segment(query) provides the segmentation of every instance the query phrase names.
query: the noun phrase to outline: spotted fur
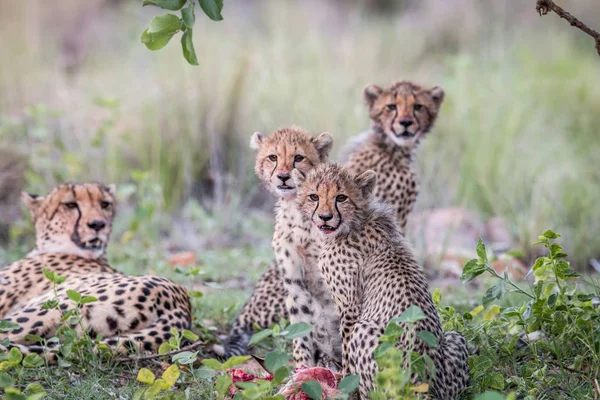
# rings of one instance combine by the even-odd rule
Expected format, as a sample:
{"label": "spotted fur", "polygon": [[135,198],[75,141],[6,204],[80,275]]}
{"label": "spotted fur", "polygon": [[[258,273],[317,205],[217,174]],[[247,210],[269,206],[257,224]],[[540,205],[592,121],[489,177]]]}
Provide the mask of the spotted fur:
{"label": "spotted fur", "polygon": [[[371,119],[371,129],[353,139],[346,147],[344,154],[345,165],[355,174],[371,169],[377,173],[378,179],[374,192],[374,197],[390,205],[395,210],[402,232],[405,229],[408,217],[416,201],[419,190],[419,179],[414,166],[416,148],[433,126],[444,98],[444,90],[438,86],[427,90],[413,82],[401,81],[384,88],[374,85],[368,85],[364,91],[365,102]],[[230,332],[225,348],[225,357],[246,354],[247,344],[252,332],[253,323],[265,328],[288,316],[283,305],[287,296],[285,288],[275,277],[278,273],[278,267],[273,263],[268,268],[258,282],[254,293],[244,305]],[[406,126],[401,125],[402,120]]]}
{"label": "spotted fur", "polygon": [[419,191],[419,179],[414,167],[415,152],[420,142],[431,130],[437,118],[444,96],[444,90],[437,86],[427,90],[413,82],[401,81],[384,88],[374,85],[368,85],[364,90],[364,95],[371,122],[371,130],[352,140],[346,151],[347,155],[345,165],[355,174],[370,170],[376,171],[378,179],[373,195],[377,199],[386,203],[394,209],[402,230],[405,229],[408,216],[412,210]]}
{"label": "spotted fur", "polygon": [[252,146],[257,150],[255,171],[263,185],[277,197],[275,212],[275,229],[272,242],[277,266],[286,292],[286,309],[291,323],[306,322],[312,326],[311,335],[294,340],[293,358],[298,365],[315,365],[329,361],[335,362],[341,359],[338,323],[331,297],[317,268],[317,261],[321,248],[321,239],[310,234],[311,224],[298,210],[295,202],[296,188],[291,176],[292,171],[305,174],[326,160],[332,145],[331,135],[327,133],[311,136],[299,127],[279,129],[266,138],[257,132],[252,138]]}
{"label": "spotted fur", "polygon": [[442,333],[439,317],[428,289],[427,281],[422,270],[402,236],[398,222],[392,210],[384,203],[371,201],[377,175],[370,170],[358,175],[339,165],[319,165],[305,176],[294,171],[293,177],[298,188],[297,203],[304,216],[310,220],[314,227],[313,234],[324,237],[324,245],[318,262],[319,268],[334,299],[340,318],[340,332],[342,337],[343,365],[343,374],[359,374],[361,379],[359,390],[361,398],[368,400],[377,366],[374,357],[374,350],[389,321],[398,316],[413,304],[420,307],[426,317],[415,324],[415,331],[427,330],[435,336],[439,344],[437,348],[430,347],[420,339],[416,338],[413,343],[408,341],[415,333],[402,335],[398,344],[399,348],[407,348],[412,344],[416,352],[429,354],[436,366],[436,375],[433,381],[433,392],[437,399],[455,399],[466,386],[469,374],[467,359],[467,348],[464,338],[455,332]]}
{"label": "spotted fur", "polygon": [[[93,183],[60,185],[44,197],[23,194],[22,198],[31,213],[36,230],[36,247],[28,256],[0,270],[0,318],[19,324],[21,328],[0,334],[0,340],[8,339],[12,346],[20,347],[23,351],[43,353],[49,349],[36,345],[25,337],[29,334],[48,339],[55,335],[62,316],[73,307],[73,302],[67,297],[67,290],[75,290],[83,296],[94,296],[98,301],[81,306],[82,326],[92,337],[100,335],[105,338],[103,342],[123,353],[134,350],[155,352],[162,343],[171,337],[170,329],[189,329],[191,321],[191,310],[189,298],[184,288],[164,278],[153,276],[127,276],[111,268],[105,258],[106,245],[110,236],[115,210],[114,186],[105,186]],[[54,292],[50,281],[43,276],[43,267],[67,278]],[[58,297],[59,309],[43,309],[44,302]],[[55,360],[54,354],[46,353],[48,360]],[[74,326],[81,335],[81,327]]]}

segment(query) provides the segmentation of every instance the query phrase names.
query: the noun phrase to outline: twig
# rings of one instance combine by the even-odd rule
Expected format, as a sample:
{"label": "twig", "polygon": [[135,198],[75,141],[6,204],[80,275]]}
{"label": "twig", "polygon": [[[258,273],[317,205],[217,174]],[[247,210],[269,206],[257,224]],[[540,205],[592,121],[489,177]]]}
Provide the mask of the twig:
{"label": "twig", "polygon": [[595,386],[597,393],[596,395],[595,393],[594,399],[596,400],[597,398],[597,394],[600,394],[600,386],[597,379],[594,379]]}
{"label": "twig", "polygon": [[116,361],[121,362],[137,362],[151,360],[163,357],[167,357],[187,351],[192,351],[204,344],[201,340],[191,344],[180,349],[160,354],[154,354],[143,356],[138,356],[122,357],[117,359]]}
{"label": "twig", "polygon": [[593,38],[595,41],[595,46],[598,53],[600,56],[600,33],[590,28],[578,19],[565,10],[559,6],[555,4],[553,0],[537,0],[536,9],[541,16],[548,14],[551,11],[555,12],[558,16],[562,18],[567,20],[571,25],[576,27]]}

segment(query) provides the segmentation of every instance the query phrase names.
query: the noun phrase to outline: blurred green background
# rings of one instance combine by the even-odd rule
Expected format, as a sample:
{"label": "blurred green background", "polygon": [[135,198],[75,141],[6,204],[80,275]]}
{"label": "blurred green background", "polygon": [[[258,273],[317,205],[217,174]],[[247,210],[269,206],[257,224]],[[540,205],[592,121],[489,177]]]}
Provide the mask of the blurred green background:
{"label": "blurred green background", "polygon": [[[113,261],[123,261],[125,252],[135,253],[133,271],[149,269],[139,258],[151,258],[149,251],[196,250],[204,263],[213,265],[213,278],[255,271],[244,264],[257,265],[253,280],[269,258],[270,215],[269,200],[257,184],[248,142],[253,131],[269,132],[283,125],[298,124],[314,132],[330,131],[335,139],[335,155],[349,138],[368,129],[369,124],[361,89],[368,83],[387,84],[394,80],[409,79],[427,85],[441,85],[447,93],[436,127],[418,152],[422,188],[416,211],[452,206],[464,207],[483,218],[502,217],[520,249],[533,256],[530,244],[548,227],[561,233],[569,256],[579,270],[587,269],[588,260],[600,256],[600,60],[590,39],[553,14],[540,18],[535,11],[535,1],[495,0],[377,0],[227,0],[221,22],[214,23],[199,12],[193,35],[200,66],[192,68],[183,58],[177,37],[164,49],[153,53],[140,43],[140,34],[160,9],[142,8],[139,1],[99,0],[0,0],[0,207],[1,223],[4,229],[0,260],[6,262],[21,256],[32,246],[31,225],[16,196],[21,188],[42,194],[59,182],[95,180],[119,184],[121,204],[112,246],[109,250]],[[557,2],[592,26],[600,27],[599,0],[568,0]],[[208,263],[216,248],[230,253]]]}

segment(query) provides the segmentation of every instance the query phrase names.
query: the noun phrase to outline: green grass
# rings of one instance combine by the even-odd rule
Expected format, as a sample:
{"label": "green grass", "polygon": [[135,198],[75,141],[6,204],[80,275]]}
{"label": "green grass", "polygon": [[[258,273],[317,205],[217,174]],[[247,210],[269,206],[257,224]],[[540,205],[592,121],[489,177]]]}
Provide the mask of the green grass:
{"label": "green grass", "polygon": [[[412,79],[427,85],[441,84],[447,95],[436,127],[417,153],[422,185],[416,211],[448,206],[465,206],[484,218],[503,217],[520,248],[532,257],[537,251],[530,246],[547,227],[562,233],[564,247],[576,269],[584,271],[590,258],[600,256],[600,170],[595,167],[599,149],[600,103],[598,58],[589,40],[554,16],[538,17],[532,4],[503,0],[481,6],[466,0],[450,8],[441,0],[429,0],[398,8],[394,14],[373,14],[358,1],[337,10],[328,2],[230,1],[226,2],[223,22],[213,23],[199,15],[194,32],[200,67],[187,66],[176,39],[160,52],[149,52],[138,39],[154,13],[133,2],[118,7],[59,2],[51,10],[40,0],[29,2],[0,2],[0,147],[28,155],[26,190],[43,194],[58,182],[93,180],[119,184],[119,212],[109,250],[110,263],[126,274],[158,273],[205,293],[193,303],[197,323],[224,333],[271,258],[272,218],[267,197],[259,187],[252,168],[254,154],[248,147],[249,136],[256,130],[267,132],[284,125],[299,124],[315,132],[330,131],[335,138],[335,157],[349,138],[369,128],[361,91],[367,83],[385,84],[395,79]],[[111,398],[113,392],[126,397],[136,389],[132,378],[122,384],[116,380],[126,369],[103,374],[88,372],[78,376],[68,371],[46,369],[45,385],[51,388],[50,398]],[[0,265],[19,258],[31,249],[33,237],[29,219],[24,214],[13,224],[10,244],[0,248]],[[201,274],[190,278],[179,275],[167,261],[168,254],[182,250],[196,250]],[[445,299],[463,313],[472,310],[482,296],[478,290],[458,284],[444,292]],[[564,6],[591,24],[600,17],[595,0],[570,0]],[[69,72],[63,67],[67,55],[61,44],[69,37],[81,38],[82,60]],[[93,23],[73,25],[86,9]],[[512,297],[503,306],[519,304]],[[208,390],[205,384],[192,390]]]}

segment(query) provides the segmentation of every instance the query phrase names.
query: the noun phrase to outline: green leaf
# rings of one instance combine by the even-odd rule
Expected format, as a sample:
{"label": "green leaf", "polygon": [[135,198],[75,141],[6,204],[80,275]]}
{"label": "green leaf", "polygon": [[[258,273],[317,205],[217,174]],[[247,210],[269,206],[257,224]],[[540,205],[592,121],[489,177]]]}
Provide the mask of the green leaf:
{"label": "green leaf", "polygon": [[0,372],[0,388],[2,388],[11,387],[15,385],[15,382],[13,378],[5,372]]}
{"label": "green leaf", "polygon": [[139,382],[144,383],[150,385],[154,383],[155,379],[155,375],[149,370],[145,368],[141,368],[138,373],[137,379]]}
{"label": "green leaf", "polygon": [[207,367],[200,367],[200,368],[192,370],[192,375],[196,378],[204,380],[212,380],[216,373],[215,370],[211,369]]}
{"label": "green leaf", "polygon": [[181,9],[185,4],[187,0],[143,0],[142,6],[150,5],[159,7],[163,9],[174,11]]}
{"label": "green leaf", "polygon": [[147,30],[142,33],[141,42],[145,44],[148,49],[155,51],[161,49],[166,46],[172,37],[176,32],[154,33],[156,34],[149,33]]}
{"label": "green leaf", "polygon": [[183,330],[182,332],[182,336],[186,338],[188,340],[192,342],[195,342],[200,339],[199,338],[196,334],[188,330]]}
{"label": "green leaf", "polygon": [[8,361],[12,362],[17,364],[20,363],[23,358],[23,355],[19,349],[15,347],[14,347],[12,348],[11,348],[8,354]]}
{"label": "green leaf", "polygon": [[186,351],[172,356],[172,362],[175,362],[182,365],[187,365],[192,364],[196,361],[198,354],[198,352],[194,352]]}
{"label": "green leaf", "polygon": [[486,375],[485,380],[486,385],[491,389],[502,390],[504,389],[505,379],[503,375],[501,373],[497,372],[493,372],[491,373]]}
{"label": "green leaf", "polygon": [[432,299],[435,305],[438,306],[441,302],[442,297],[441,296],[441,292],[440,288],[436,288],[433,292],[432,295]]}
{"label": "green leaf", "polygon": [[265,339],[273,334],[273,330],[271,329],[265,329],[265,330],[255,333],[251,338],[248,344],[248,346],[258,343],[263,340]]}
{"label": "green leaf", "polygon": [[71,299],[73,302],[78,303],[79,303],[82,297],[79,293],[73,290],[67,290],[66,293],[70,300]]}
{"label": "green leaf", "polygon": [[95,297],[91,296],[86,296],[81,299],[80,304],[87,304],[98,301],[99,300]]}
{"label": "green leaf", "polygon": [[390,342],[386,342],[381,344],[377,346],[374,352],[374,356],[375,358],[379,358],[380,357],[386,353],[391,349],[394,347],[394,343]]}
{"label": "green leaf", "polygon": [[556,293],[552,293],[548,298],[547,303],[548,307],[552,308],[556,305],[557,299],[558,297]]}
{"label": "green leaf", "polygon": [[16,323],[9,321],[5,320],[1,320],[0,323],[0,331],[2,332],[6,332],[21,328],[20,327],[20,325]]}
{"label": "green leaf", "polygon": [[143,396],[146,390],[146,387],[140,387],[133,395],[132,400],[142,400],[142,396]]}
{"label": "green leaf", "polygon": [[309,397],[314,400],[321,400],[322,398],[322,388],[319,382],[318,382],[314,380],[310,380],[302,384],[301,387],[302,391]]}
{"label": "green leaf", "polygon": [[215,359],[204,359],[206,360],[202,360],[202,364],[211,369],[219,371],[224,369],[224,367],[222,363]]}
{"label": "green leaf", "polygon": [[289,325],[285,330],[280,333],[285,339],[289,340],[302,337],[309,335],[312,330],[312,326],[306,323],[300,322],[302,323],[297,323]]}
{"label": "green leaf", "polygon": [[42,366],[45,364],[44,359],[37,354],[33,353],[29,354],[24,358],[22,363],[24,367],[29,368],[37,368]]}
{"label": "green leaf", "polygon": [[167,13],[153,18],[147,31],[151,34],[159,33],[172,32],[176,32],[182,28],[182,20],[176,15]]}
{"label": "green leaf", "polygon": [[505,400],[505,397],[501,394],[497,392],[493,391],[488,391],[476,397],[475,400]]}
{"label": "green leaf", "polygon": [[26,400],[26,398],[21,392],[16,389],[12,388],[9,389],[7,388],[2,400]]}
{"label": "green leaf", "polygon": [[251,358],[250,356],[232,356],[223,364],[223,368],[226,369],[231,368],[234,366],[241,364],[245,362]]}
{"label": "green leaf", "polygon": [[425,319],[425,315],[419,307],[415,305],[412,305],[406,309],[399,317],[394,318],[389,322],[394,322],[413,323]]}
{"label": "green leaf", "polygon": [[478,264],[478,259],[473,259],[468,261],[463,269],[460,279],[462,283],[466,283],[472,280],[479,275],[483,273],[486,269],[484,265]]}
{"label": "green leaf", "polygon": [[562,235],[558,234],[551,230],[547,230],[541,235],[544,237],[548,239],[555,239],[561,236]]}
{"label": "green leaf", "polygon": [[289,360],[289,356],[287,353],[274,351],[267,354],[264,361],[266,368],[271,372],[275,371],[286,364]]}
{"label": "green leaf", "polygon": [[223,6],[223,0],[199,0],[200,6],[204,12],[208,17],[214,21],[219,21],[223,19],[221,13]]}
{"label": "green leaf", "polygon": [[393,337],[397,337],[396,338],[400,336],[404,333],[404,329],[396,323],[392,322],[388,324],[384,333],[384,335]]}
{"label": "green leaf", "polygon": [[165,381],[168,386],[168,387],[172,387],[177,381],[180,375],[180,373],[179,368],[175,365],[171,365],[164,371],[161,377]]}
{"label": "green leaf", "polygon": [[436,336],[431,332],[429,331],[418,331],[416,334],[417,337],[421,339],[430,347],[436,348],[438,344]]}
{"label": "green leaf", "polygon": [[224,374],[226,375],[220,375],[216,380],[215,387],[220,397],[218,398],[222,398],[224,396],[228,389],[232,384],[232,379],[230,375],[228,374]]}
{"label": "green leaf", "polygon": [[283,383],[285,379],[289,376],[293,368],[292,366],[284,366],[278,369],[277,369],[273,375],[273,383],[277,385]]}
{"label": "green leaf", "polygon": [[159,378],[147,389],[145,394],[144,397],[146,399],[153,399],[157,397],[159,393],[169,388],[169,387],[165,381],[161,378]]}
{"label": "green leaf", "polygon": [[482,300],[483,305],[486,307],[495,300],[500,298],[506,292],[506,288],[505,281],[503,281],[492,287],[487,289],[485,294]]}
{"label": "green leaf", "polygon": [[183,55],[190,65],[199,65],[198,62],[193,43],[193,38],[192,29],[187,29],[182,36],[181,41]]}
{"label": "green leaf", "polygon": [[45,390],[40,384],[36,383],[33,383],[26,386],[25,391],[28,395],[28,400],[30,400],[31,395],[36,395],[40,394],[44,396],[47,394]]}
{"label": "green leaf", "polygon": [[195,21],[195,14],[194,9],[195,9],[193,1],[189,3],[188,7],[182,9],[182,17],[184,24],[187,28],[191,30],[193,28]]}
{"label": "green leaf", "polygon": [[485,246],[481,238],[482,237],[479,237],[478,242],[476,249],[476,252],[479,258],[485,262],[487,262],[487,255]]}
{"label": "green leaf", "polygon": [[347,394],[349,394],[355,391],[358,387],[360,382],[360,378],[359,375],[348,375],[342,379],[338,385],[338,389]]}

